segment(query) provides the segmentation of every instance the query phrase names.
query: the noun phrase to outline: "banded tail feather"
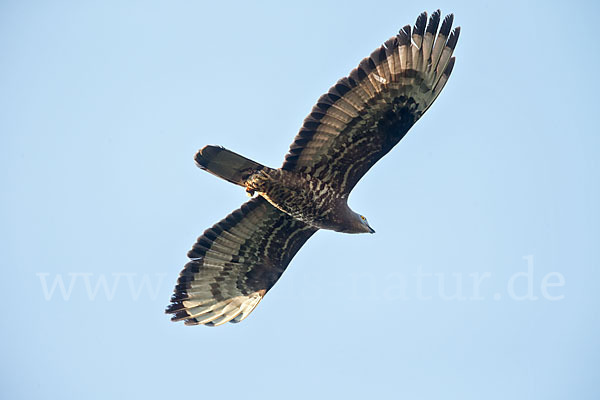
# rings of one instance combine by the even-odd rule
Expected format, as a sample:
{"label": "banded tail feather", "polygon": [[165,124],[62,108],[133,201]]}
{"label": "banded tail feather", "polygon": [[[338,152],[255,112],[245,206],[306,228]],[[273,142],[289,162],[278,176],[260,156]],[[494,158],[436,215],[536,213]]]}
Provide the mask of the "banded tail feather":
{"label": "banded tail feather", "polygon": [[195,161],[198,167],[214,175],[237,185],[244,186],[246,179],[252,174],[265,168],[265,166],[231,151],[219,146],[208,145],[197,152],[195,156]]}

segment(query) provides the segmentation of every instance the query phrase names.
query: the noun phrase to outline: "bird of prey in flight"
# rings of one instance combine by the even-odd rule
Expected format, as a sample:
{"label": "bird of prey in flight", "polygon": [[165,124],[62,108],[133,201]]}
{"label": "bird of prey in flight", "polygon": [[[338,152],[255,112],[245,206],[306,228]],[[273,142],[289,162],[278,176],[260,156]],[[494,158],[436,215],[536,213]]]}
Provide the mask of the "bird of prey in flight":
{"label": "bird of prey in flight", "polygon": [[244,188],[251,195],[258,194],[201,235],[188,254],[190,260],[181,272],[168,309],[173,321],[184,320],[186,324],[215,326],[230,322],[240,322],[248,316],[280,277],[296,253],[317,230],[326,229],[347,233],[374,233],[366,218],[350,209],[346,201],[351,191],[365,173],[397,144],[437,98],[451,74],[455,60],[452,56],[460,33],[459,26],[451,31],[453,20],[452,13],[442,20],[438,9],[428,18],[425,12],[419,15],[413,28],[408,24],[361,62],[348,76],[341,79],[317,101],[291,145],[281,168],[270,168],[221,147],[207,146],[196,153],[195,162],[200,168]]}

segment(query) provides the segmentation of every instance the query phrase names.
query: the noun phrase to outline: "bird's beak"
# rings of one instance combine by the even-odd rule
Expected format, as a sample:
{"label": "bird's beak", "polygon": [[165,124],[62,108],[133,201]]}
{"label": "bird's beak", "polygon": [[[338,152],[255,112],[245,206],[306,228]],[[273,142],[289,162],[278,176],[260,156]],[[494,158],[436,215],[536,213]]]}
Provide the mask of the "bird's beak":
{"label": "bird's beak", "polygon": [[368,225],[369,231],[369,233],[374,234],[375,232],[375,230],[369,226]]}

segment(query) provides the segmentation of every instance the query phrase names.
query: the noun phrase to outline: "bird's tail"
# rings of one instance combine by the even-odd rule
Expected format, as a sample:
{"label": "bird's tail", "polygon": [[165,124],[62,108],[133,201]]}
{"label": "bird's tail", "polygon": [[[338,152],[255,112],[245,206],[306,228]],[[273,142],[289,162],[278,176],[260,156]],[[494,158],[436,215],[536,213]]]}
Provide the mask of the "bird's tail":
{"label": "bird's tail", "polygon": [[248,177],[256,172],[266,168],[265,166],[224,148],[222,147],[209,145],[198,151],[195,156],[195,161],[198,167],[211,173],[223,179],[240,186],[245,186],[245,182]]}

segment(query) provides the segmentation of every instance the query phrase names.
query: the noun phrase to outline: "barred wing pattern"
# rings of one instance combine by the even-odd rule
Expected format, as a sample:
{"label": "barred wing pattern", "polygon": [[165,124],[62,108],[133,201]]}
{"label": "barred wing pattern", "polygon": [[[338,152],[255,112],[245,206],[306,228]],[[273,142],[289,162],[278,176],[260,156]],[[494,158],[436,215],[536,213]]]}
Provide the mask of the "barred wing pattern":
{"label": "barred wing pattern", "polygon": [[452,54],[457,42],[460,31],[459,26],[450,32],[453,20],[452,13],[445,18],[438,33],[441,12],[437,10],[431,16],[428,23],[425,11],[418,17],[411,35],[411,25],[404,26],[397,36],[391,38],[366,58],[345,78],[340,79],[315,105],[292,144],[281,169],[307,173],[328,183],[347,195],[360,179],[376,162],[393,148],[430,106],[446,84],[454,64]]}
{"label": "barred wing pattern", "polygon": [[169,307],[166,312],[173,314],[172,321],[184,320],[187,325],[205,324],[211,326],[215,326],[230,322],[239,322],[248,316],[283,273],[290,261],[305,242],[318,230],[278,210],[260,196],[249,201],[224,219],[205,231],[187,255],[191,260],[181,272]]}

